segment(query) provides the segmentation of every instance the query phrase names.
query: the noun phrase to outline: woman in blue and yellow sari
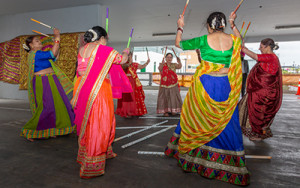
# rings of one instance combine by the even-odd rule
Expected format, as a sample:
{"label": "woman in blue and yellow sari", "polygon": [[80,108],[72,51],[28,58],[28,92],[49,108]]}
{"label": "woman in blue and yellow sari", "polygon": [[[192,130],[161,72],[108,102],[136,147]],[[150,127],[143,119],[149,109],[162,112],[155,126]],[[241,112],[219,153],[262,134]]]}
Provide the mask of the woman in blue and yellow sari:
{"label": "woman in blue and yellow sari", "polygon": [[54,137],[58,135],[63,135],[71,133],[74,131],[74,113],[66,94],[73,90],[73,84],[61,70],[54,63],[59,51],[60,33],[58,29],[54,29],[54,43],[52,49],[49,51],[42,51],[42,44],[38,37],[34,36],[28,37],[25,44],[23,46],[26,51],[29,52],[28,59],[29,72],[28,77],[28,94],[31,111],[33,116],[21,130],[21,135],[31,141],[37,138],[45,138]]}
{"label": "woman in blue and yellow sari", "polygon": [[249,173],[246,167],[241,128],[239,123],[237,103],[240,95],[242,79],[241,60],[240,56],[241,48],[241,38],[238,30],[234,25],[234,21],[236,17],[235,13],[231,14],[229,19],[234,35],[230,35],[223,32],[226,25],[226,18],[224,14],[220,12],[214,12],[207,18],[207,26],[209,34],[196,38],[184,41],[181,41],[185,17],[181,16],[178,21],[178,30],[176,38],[176,46],[184,50],[191,50],[200,49],[201,57],[201,62],[195,73],[193,82],[184,101],[179,123],[169,142],[165,151],[166,156],[175,157],[184,171],[195,172],[205,177],[220,180],[238,185],[245,185],[249,184]]}

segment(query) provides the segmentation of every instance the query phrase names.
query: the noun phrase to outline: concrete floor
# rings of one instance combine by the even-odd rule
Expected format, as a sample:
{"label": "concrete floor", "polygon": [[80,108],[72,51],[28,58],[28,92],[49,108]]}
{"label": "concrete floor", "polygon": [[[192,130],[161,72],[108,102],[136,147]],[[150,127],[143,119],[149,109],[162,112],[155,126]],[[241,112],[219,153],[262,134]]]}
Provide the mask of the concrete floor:
{"label": "concrete floor", "polygon": [[[165,128],[153,128],[117,142],[112,146],[119,157],[107,161],[105,175],[87,180],[79,178],[79,166],[76,162],[77,150],[77,138],[75,134],[44,140],[37,140],[31,143],[19,136],[21,127],[31,118],[28,101],[0,99],[0,178],[0,187],[106,187],[126,187],[131,188],[150,187],[205,187],[209,188],[216,187],[238,187],[233,185],[216,180],[206,179],[197,174],[184,172],[178,167],[175,159],[157,155],[138,155],[137,151],[163,151],[175,128],[169,130],[123,150],[121,146],[128,143],[158,131]],[[281,187],[300,187],[299,163],[300,159],[300,98],[293,94],[284,94],[283,104],[272,126],[274,137],[261,142],[254,143],[244,138],[245,151],[247,155],[272,155],[272,160],[247,159],[247,165],[251,173],[251,182],[248,187],[258,188]],[[146,96],[146,105],[149,112],[144,118],[136,119],[124,119],[117,116],[117,127],[142,126],[149,126],[166,120],[155,115],[157,90],[145,90]],[[117,129],[116,138],[140,129]],[[168,119],[163,125],[173,125],[178,123],[179,116]],[[186,91],[181,91],[182,97],[186,96]]]}

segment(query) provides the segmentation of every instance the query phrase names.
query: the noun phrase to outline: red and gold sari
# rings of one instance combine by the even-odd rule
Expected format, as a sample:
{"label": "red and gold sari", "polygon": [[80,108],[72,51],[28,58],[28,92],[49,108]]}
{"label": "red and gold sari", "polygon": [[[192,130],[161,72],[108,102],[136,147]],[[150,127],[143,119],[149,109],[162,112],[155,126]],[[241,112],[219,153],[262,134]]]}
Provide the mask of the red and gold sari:
{"label": "red and gold sari", "polygon": [[178,78],[176,72],[176,64],[172,63],[169,65],[165,63],[161,72],[161,79],[158,97],[157,104],[157,113],[181,113],[182,101],[180,94],[180,89],[178,83]]}
{"label": "red and gold sari", "polygon": [[[109,72],[112,67],[113,63],[120,63],[123,57],[116,51],[110,47],[99,45],[92,53],[87,66],[85,74],[81,78],[74,96],[71,102],[74,108],[74,111],[76,115],[75,120],[75,124],[81,127],[80,130],[78,142],[79,146],[77,162],[81,164],[80,173],[80,177],[85,178],[90,178],[104,174],[106,159],[115,157],[116,155],[112,150],[112,143],[114,139],[116,123],[114,113],[113,97],[114,93],[111,86],[112,85],[114,76],[107,77]],[[129,81],[121,78],[119,81],[123,86],[123,91],[125,90],[132,91],[131,86],[128,87]]]}
{"label": "red and gold sari", "polygon": [[247,93],[242,99],[239,104],[240,118],[240,123],[244,134],[251,139],[265,139],[273,136],[270,127],[274,119],[276,114],[280,108],[282,101],[282,75],[280,63],[276,55],[274,54],[259,54],[258,57],[258,62],[252,69],[248,77],[247,84]]}
{"label": "red and gold sari", "polygon": [[118,99],[118,103],[117,107],[116,114],[122,117],[135,116],[141,116],[147,114],[147,110],[144,102],[145,98],[145,96],[142,85],[140,81],[136,72],[137,72],[138,67],[139,63],[132,63],[129,67],[124,70],[130,82],[133,89],[133,93],[123,93],[122,98]]}

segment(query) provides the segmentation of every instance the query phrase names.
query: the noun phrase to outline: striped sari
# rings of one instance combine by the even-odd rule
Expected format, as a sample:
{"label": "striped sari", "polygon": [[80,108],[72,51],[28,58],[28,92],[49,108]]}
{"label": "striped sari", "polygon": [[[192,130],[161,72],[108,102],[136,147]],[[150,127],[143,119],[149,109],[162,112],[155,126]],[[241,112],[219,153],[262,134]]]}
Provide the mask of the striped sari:
{"label": "striped sari", "polygon": [[[241,60],[240,56],[241,46],[241,39],[232,35],[233,43],[233,49],[223,52],[215,51],[208,46],[207,42],[203,42],[204,37],[198,38],[197,42],[193,41],[185,41],[181,44],[183,49],[200,48],[202,61],[196,71],[192,85],[189,90],[183,104],[180,120],[176,129],[167,146],[165,153],[168,156],[172,156],[178,159],[179,165],[186,171],[197,173],[208,178],[212,178],[239,185],[245,185],[249,184],[249,173],[245,165],[244,151],[241,130],[238,119],[238,114],[237,105],[240,95],[242,79]],[[217,77],[208,74],[212,72],[218,71],[226,65],[221,63],[225,54],[230,62],[228,75]],[[205,56],[210,52],[210,57]],[[214,64],[214,61],[222,60]]]}

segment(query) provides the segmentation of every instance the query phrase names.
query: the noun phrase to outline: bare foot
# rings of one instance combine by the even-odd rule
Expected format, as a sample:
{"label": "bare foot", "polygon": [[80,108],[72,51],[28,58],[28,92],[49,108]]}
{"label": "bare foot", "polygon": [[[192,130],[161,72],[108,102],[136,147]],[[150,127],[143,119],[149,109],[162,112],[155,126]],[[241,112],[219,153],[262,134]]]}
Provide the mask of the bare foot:
{"label": "bare foot", "polygon": [[169,117],[169,114],[168,113],[164,113],[163,117]]}
{"label": "bare foot", "polygon": [[106,158],[109,159],[111,159],[117,157],[117,154],[112,152],[113,153],[108,154]]}
{"label": "bare foot", "polygon": [[250,141],[261,141],[263,139],[261,138],[253,137],[248,139],[252,140]]}
{"label": "bare foot", "polygon": [[35,141],[31,138],[27,138],[28,141],[32,142]]}

